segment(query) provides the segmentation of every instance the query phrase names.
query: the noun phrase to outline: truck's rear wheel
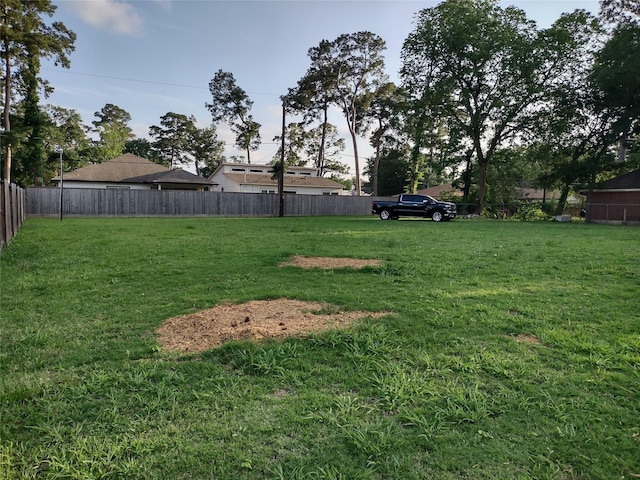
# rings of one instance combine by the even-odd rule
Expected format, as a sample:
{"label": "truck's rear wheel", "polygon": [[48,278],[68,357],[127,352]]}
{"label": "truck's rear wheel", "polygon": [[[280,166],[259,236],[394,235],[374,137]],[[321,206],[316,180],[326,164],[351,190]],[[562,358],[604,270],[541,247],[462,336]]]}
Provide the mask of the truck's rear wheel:
{"label": "truck's rear wheel", "polygon": [[387,220],[391,219],[391,213],[389,210],[385,209],[384,209],[382,210],[381,210],[379,215],[382,220]]}
{"label": "truck's rear wheel", "polygon": [[444,218],[443,212],[439,210],[437,210],[432,213],[432,220],[435,222],[441,222]]}

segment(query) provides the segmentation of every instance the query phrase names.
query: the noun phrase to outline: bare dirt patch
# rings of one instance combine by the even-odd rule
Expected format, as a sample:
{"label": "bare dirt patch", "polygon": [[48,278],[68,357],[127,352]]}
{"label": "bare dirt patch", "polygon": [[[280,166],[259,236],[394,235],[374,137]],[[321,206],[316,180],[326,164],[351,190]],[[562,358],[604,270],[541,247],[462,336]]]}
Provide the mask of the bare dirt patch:
{"label": "bare dirt patch", "polygon": [[280,266],[297,266],[303,268],[319,268],[324,269],[347,268],[354,268],[356,269],[368,266],[377,266],[382,264],[382,261],[373,259],[336,258],[332,257],[313,257],[297,256],[298,255],[290,257],[288,261],[280,263]]}
{"label": "bare dirt patch", "polygon": [[535,336],[531,335],[524,334],[520,334],[514,337],[513,337],[516,342],[530,344],[534,345],[538,345],[542,344],[541,340]]}
{"label": "bare dirt patch", "polygon": [[204,351],[234,340],[247,340],[258,341],[269,338],[274,339],[292,336],[302,336],[308,333],[349,326],[357,320],[367,317],[381,317],[388,313],[357,311],[341,311],[337,307],[317,302],[308,302],[286,299],[254,301],[242,304],[224,304],[202,311],[166,320],[161,327],[157,329],[158,341],[164,350],[189,353]]}

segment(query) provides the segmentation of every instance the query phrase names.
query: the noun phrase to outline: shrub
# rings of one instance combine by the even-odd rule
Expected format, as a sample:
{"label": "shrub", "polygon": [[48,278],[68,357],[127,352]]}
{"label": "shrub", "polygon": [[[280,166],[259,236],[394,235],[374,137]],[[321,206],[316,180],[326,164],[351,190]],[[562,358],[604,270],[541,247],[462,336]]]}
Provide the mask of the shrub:
{"label": "shrub", "polygon": [[528,203],[520,206],[520,208],[510,217],[514,220],[523,221],[545,221],[553,218],[548,214],[543,211],[542,206],[538,203]]}

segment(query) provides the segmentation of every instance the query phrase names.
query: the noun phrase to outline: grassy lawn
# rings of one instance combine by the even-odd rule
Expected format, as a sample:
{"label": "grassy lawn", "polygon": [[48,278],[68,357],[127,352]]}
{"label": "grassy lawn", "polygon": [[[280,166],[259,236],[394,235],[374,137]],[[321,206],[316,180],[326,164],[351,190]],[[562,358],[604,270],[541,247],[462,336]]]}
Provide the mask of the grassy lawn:
{"label": "grassy lawn", "polygon": [[[61,479],[612,479],[640,477],[640,228],[575,224],[456,220],[442,224],[419,220],[381,221],[372,216],[351,218],[185,219],[30,219],[0,257],[0,479]],[[198,311],[226,301],[285,298],[333,303],[343,309],[395,313],[361,322],[353,328],[263,344],[233,343],[201,354],[177,355],[159,350],[154,331],[169,317]],[[384,265],[362,269],[308,270],[277,265],[293,255],[384,259]]]}

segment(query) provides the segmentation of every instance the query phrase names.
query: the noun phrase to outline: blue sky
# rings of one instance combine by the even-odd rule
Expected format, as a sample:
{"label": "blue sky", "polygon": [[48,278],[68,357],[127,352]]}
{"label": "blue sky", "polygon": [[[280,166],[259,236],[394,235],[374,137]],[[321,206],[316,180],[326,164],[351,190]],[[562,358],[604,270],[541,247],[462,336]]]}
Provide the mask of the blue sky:
{"label": "blue sky", "polygon": [[[128,111],[132,117],[130,125],[138,137],[147,138],[149,126],[159,124],[161,116],[169,112],[195,116],[200,126],[208,126],[212,120],[204,104],[211,100],[208,83],[219,69],[232,72],[239,86],[243,88],[254,102],[252,113],[256,121],[262,124],[261,132],[263,147],[252,155],[253,163],[268,163],[278,148],[270,142],[281,130],[280,96],[293,87],[309,66],[307,51],[324,39],[332,40],[341,34],[367,30],[381,36],[387,44],[385,55],[388,76],[396,81],[402,43],[412,29],[414,14],[422,9],[435,6],[439,1],[387,0],[300,0],[294,1],[276,0],[54,0],[57,10],[52,20],[61,21],[77,34],[76,49],[71,55],[71,68],[67,70],[45,63],[41,73],[56,90],[45,102],[77,110],[87,125],[95,119],[94,113],[110,102]],[[542,28],[549,26],[561,13],[583,8],[598,13],[598,0],[510,0],[501,4],[519,6]],[[219,127],[219,136],[228,143],[227,155],[243,155],[233,147],[233,136],[226,127]],[[351,147],[348,141],[343,161],[352,167]],[[370,155],[367,139],[359,142],[361,154]],[[332,121],[344,132],[344,120],[336,113]]]}

